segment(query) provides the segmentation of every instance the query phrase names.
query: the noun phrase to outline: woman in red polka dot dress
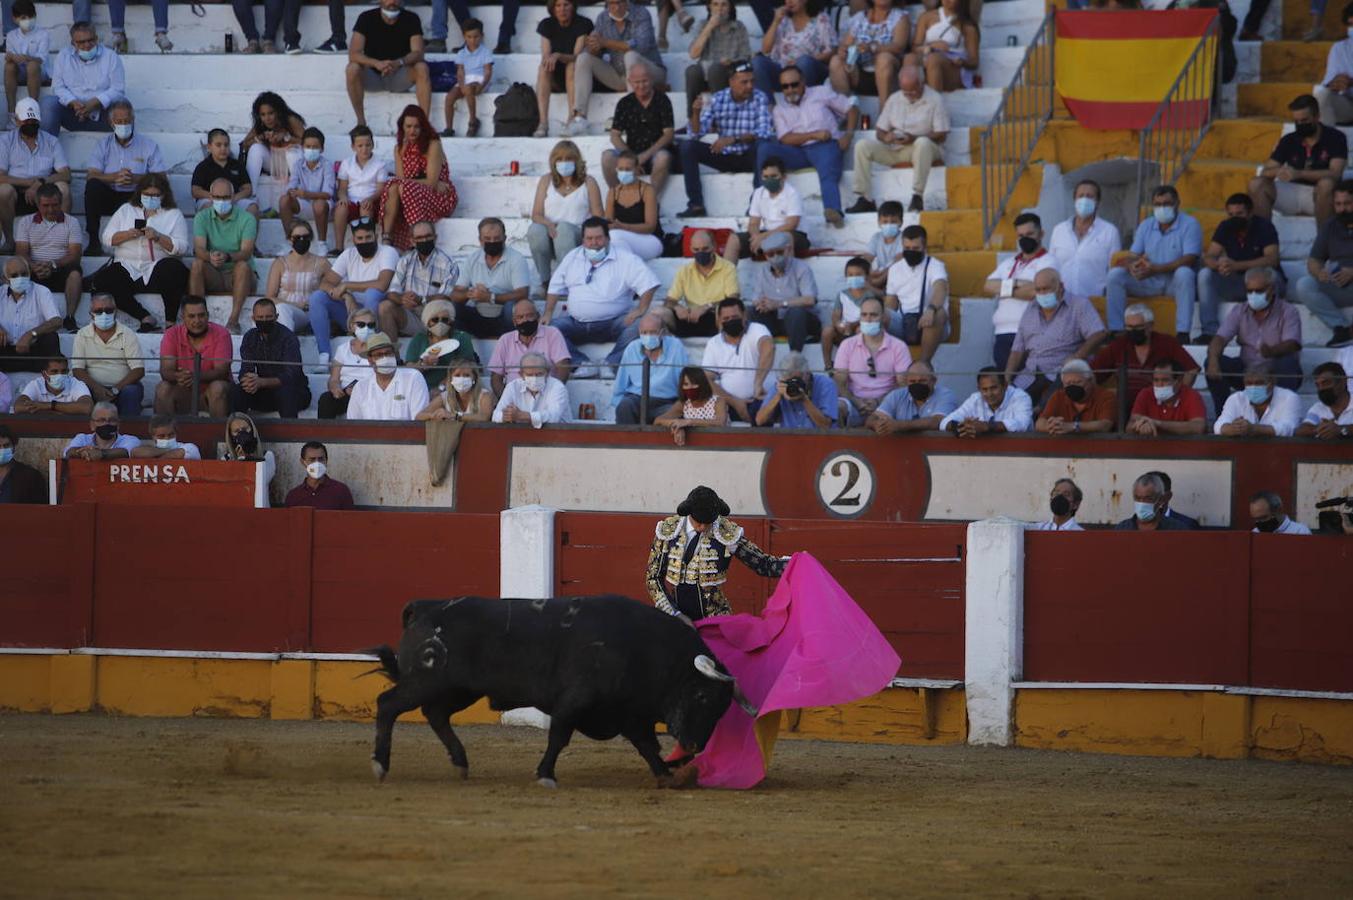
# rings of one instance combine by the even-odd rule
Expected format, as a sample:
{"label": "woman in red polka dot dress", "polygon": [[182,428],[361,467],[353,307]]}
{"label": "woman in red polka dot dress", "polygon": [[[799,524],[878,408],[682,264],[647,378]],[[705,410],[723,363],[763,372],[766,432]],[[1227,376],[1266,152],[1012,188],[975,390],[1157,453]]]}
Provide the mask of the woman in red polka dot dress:
{"label": "woman in red polka dot dress", "polygon": [[402,112],[397,122],[396,175],[385,184],[381,196],[379,216],[383,226],[386,241],[401,251],[410,249],[413,224],[424,221],[432,222],[452,216],[459,199],[450,178],[449,169],[440,140],[422,110],[417,105],[409,105]]}

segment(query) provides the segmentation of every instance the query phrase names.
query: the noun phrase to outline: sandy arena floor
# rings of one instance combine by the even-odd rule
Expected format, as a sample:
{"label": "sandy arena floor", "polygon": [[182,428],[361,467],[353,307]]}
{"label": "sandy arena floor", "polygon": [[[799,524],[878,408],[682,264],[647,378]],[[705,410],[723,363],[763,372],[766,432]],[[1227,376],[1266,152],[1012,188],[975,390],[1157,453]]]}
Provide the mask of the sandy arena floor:
{"label": "sandy arena floor", "polygon": [[535,787],[530,776],[546,741],[539,730],[480,726],[459,729],[471,759],[470,781],[456,783],[436,737],[420,724],[397,727],[390,780],[380,787],[369,774],[370,726],[336,723],[6,715],[0,726],[0,896],[346,896],[423,897],[634,895],[663,897],[925,895],[1036,896],[1353,896],[1353,769],[1274,763],[1132,758],[1045,752],[903,747],[781,741],[769,781],[751,792],[657,791],[637,754],[626,745],[576,739],[560,759],[558,792]]}

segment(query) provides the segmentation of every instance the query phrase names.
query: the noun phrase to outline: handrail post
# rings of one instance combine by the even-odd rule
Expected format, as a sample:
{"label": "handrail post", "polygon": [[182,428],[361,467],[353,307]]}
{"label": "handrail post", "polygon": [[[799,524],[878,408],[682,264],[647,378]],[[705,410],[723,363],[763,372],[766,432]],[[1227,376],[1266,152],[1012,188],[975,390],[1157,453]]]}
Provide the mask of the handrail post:
{"label": "handrail post", "polygon": [[642,360],[639,420],[639,425],[648,425],[648,415],[650,395],[651,365],[651,359],[645,351],[641,356]]}
{"label": "handrail post", "polygon": [[202,370],[202,355],[200,351],[194,351],[191,390],[192,390],[190,412],[194,418],[199,415],[200,399],[200,389]]}

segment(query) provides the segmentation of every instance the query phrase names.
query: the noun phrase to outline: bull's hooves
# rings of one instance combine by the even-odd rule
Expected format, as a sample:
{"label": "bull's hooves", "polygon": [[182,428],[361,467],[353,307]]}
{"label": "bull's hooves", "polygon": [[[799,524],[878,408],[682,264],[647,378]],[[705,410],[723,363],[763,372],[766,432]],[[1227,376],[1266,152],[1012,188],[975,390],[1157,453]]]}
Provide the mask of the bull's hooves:
{"label": "bull's hooves", "polygon": [[688,764],[672,772],[669,787],[676,789],[692,788],[697,786],[698,776],[698,770],[694,764]]}
{"label": "bull's hooves", "polygon": [[542,778],[537,778],[537,784],[542,787],[552,789],[557,789],[558,785],[556,780],[552,778]]}
{"label": "bull's hooves", "polygon": [[454,766],[453,767],[458,778],[463,781],[468,779],[468,767]]}
{"label": "bull's hooves", "polygon": [[379,782],[383,782],[387,774],[387,770],[381,763],[374,759],[371,762],[372,771]]}
{"label": "bull's hooves", "polygon": [[657,776],[655,778],[655,787],[658,789],[671,789],[674,785],[674,780],[670,774],[669,775]]}

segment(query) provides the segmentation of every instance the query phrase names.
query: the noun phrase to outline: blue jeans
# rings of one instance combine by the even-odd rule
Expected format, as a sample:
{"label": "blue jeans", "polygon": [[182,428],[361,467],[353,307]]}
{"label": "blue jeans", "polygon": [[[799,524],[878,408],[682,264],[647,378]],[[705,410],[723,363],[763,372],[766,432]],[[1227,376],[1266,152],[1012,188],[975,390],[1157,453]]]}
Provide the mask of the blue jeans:
{"label": "blue jeans", "polygon": [[134,416],[139,416],[143,414],[142,406],[144,398],[144,386],[140,381],[127,385],[120,389],[115,401],[120,417],[124,418]]}
{"label": "blue jeans", "polygon": [[824,209],[841,210],[840,183],[843,167],[843,153],[835,140],[826,140],[798,147],[788,145],[775,141],[758,141],[756,162],[754,172],[754,186],[760,186],[760,174],[766,160],[772,157],[778,157],[791,169],[812,167],[816,170],[819,178]]}
{"label": "blue jeans", "polygon": [[1124,313],[1128,296],[1145,297],[1168,295],[1173,297],[1176,303],[1176,321],[1175,332],[1180,333],[1191,333],[1195,295],[1197,287],[1197,273],[1191,268],[1182,266],[1168,275],[1156,275],[1140,280],[1132,276],[1126,268],[1115,267],[1108,273],[1106,296],[1107,327],[1112,331],[1124,331]]}
{"label": "blue jeans", "polygon": [[0,14],[2,14],[2,22],[4,31],[7,33],[16,27],[12,12],[12,6],[13,0],[0,0]]}
{"label": "blue jeans", "polygon": [[638,337],[639,318],[627,327],[624,323],[627,313],[616,317],[588,322],[581,322],[568,315],[555,318],[550,323],[559,329],[563,335],[574,366],[596,363],[577,349],[577,343],[601,343],[614,340],[614,348],[604,361],[605,365],[618,366],[625,347]]}
{"label": "blue jeans", "polygon": [[[125,20],[126,0],[108,0],[108,4],[112,31],[118,33],[125,33]],[[159,34],[168,30],[168,10],[169,0],[151,0],[155,32]],[[73,21],[92,21],[92,0],[73,0]],[[14,26],[10,11],[12,0],[4,0],[3,19],[6,32]]]}
{"label": "blue jeans", "polygon": [[467,0],[430,0],[431,12],[431,18],[427,36],[428,40],[446,40],[448,33],[448,21],[447,12],[450,5],[458,24],[471,16]]}
{"label": "blue jeans", "polygon": [[[319,353],[326,354],[330,353],[331,341],[331,322],[337,322],[342,326],[346,326],[348,314],[344,301],[332,299],[325,290],[317,290],[309,296],[309,317]],[[354,293],[355,298],[360,306],[376,314],[380,300],[385,298],[385,293],[374,288]]]}
{"label": "blue jeans", "polygon": [[78,120],[72,110],[63,104],[54,93],[43,93],[39,100],[42,129],[52,135],[57,136],[63,127],[68,131],[111,132],[112,128],[108,123],[107,110],[102,110],[99,120]]}
{"label": "blue jeans", "polygon": [[[752,60],[755,87],[763,91],[774,102],[775,95],[779,90],[778,79],[782,69],[781,65],[763,54],[756,54]],[[802,73],[806,86],[815,86],[824,82],[828,74],[827,66],[806,53],[794,61]]]}

